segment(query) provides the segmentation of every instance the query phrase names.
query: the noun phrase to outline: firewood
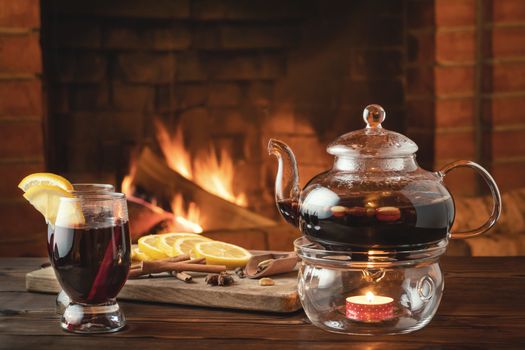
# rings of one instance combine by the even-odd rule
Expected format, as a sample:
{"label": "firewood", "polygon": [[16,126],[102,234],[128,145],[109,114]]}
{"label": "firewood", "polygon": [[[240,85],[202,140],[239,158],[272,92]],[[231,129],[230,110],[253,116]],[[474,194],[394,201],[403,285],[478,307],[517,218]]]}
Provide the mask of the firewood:
{"label": "firewood", "polygon": [[181,193],[185,200],[195,202],[203,214],[203,221],[201,224],[206,230],[229,229],[234,229],[272,226],[276,224],[273,220],[269,219],[228,201],[208,192],[193,182],[185,178],[170,168],[162,158],[153,153],[147,146],[143,150],[137,162],[134,183],[146,191],[151,195],[155,196],[159,199],[171,199],[176,193]]}

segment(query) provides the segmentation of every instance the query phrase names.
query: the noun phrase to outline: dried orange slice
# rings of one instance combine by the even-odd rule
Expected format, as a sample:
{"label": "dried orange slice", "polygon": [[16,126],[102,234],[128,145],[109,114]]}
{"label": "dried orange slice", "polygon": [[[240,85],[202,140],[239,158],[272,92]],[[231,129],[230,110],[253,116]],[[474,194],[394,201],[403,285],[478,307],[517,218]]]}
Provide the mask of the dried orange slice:
{"label": "dried orange slice", "polygon": [[73,190],[73,186],[68,180],[61,176],[51,173],[34,173],[25,177],[17,186],[25,192],[26,192],[32,187],[36,186],[45,185],[55,186],[67,191]]}
{"label": "dried orange slice", "polygon": [[217,241],[196,242],[194,250],[196,257],[205,258],[207,264],[212,264],[225,265],[230,269],[238,267],[242,267],[246,265],[251,256],[249,252],[243,248],[232,244]]}

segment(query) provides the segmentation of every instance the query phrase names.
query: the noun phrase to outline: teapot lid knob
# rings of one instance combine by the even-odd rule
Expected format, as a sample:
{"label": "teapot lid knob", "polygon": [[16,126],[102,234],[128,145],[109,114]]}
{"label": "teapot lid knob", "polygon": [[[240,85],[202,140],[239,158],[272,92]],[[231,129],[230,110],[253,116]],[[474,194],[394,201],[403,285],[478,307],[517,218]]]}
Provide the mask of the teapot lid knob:
{"label": "teapot lid knob", "polygon": [[363,157],[367,158],[376,157],[387,158],[400,157],[414,154],[418,148],[414,142],[404,135],[383,128],[381,124],[385,119],[387,113],[380,105],[372,104],[366,107],[363,112],[363,118],[367,125],[366,128],[353,131],[342,135],[328,145],[327,150],[330,154],[340,157],[350,158]]}
{"label": "teapot lid knob", "polygon": [[363,111],[363,118],[367,125],[367,128],[382,128],[381,123],[385,120],[386,114],[385,110],[379,105],[375,104],[372,104],[365,107]]}

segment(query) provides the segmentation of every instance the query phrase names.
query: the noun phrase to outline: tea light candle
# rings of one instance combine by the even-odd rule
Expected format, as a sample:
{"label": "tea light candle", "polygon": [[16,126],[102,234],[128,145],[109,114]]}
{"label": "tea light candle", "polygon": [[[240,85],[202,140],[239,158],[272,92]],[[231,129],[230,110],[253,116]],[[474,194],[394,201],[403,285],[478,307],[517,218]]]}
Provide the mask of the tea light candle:
{"label": "tea light candle", "polygon": [[369,292],[364,295],[354,296],[346,298],[346,317],[353,320],[368,322],[375,322],[387,320],[393,318],[394,314],[394,304],[392,298],[383,296],[376,296],[371,292]]}

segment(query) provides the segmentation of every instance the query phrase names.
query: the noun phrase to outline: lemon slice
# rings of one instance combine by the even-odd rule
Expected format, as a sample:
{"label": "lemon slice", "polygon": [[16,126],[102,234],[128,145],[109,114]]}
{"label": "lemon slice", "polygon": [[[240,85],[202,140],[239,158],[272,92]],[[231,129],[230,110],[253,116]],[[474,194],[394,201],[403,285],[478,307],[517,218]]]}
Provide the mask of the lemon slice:
{"label": "lemon slice", "polygon": [[133,261],[149,261],[153,260],[146,254],[140,250],[140,249],[137,245],[133,245],[131,251],[131,257]]}
{"label": "lemon slice", "polygon": [[[29,188],[23,196],[27,200],[43,215],[48,223],[55,224],[59,207],[61,197],[73,197],[73,195],[60,187],[49,185],[36,185]],[[72,218],[72,222],[79,218],[77,208],[66,208],[70,215],[77,216],[76,218]],[[64,214],[66,218],[68,214]],[[83,215],[82,220],[83,222]]]}
{"label": "lemon slice", "polygon": [[134,244],[132,244],[130,249],[131,257],[132,261],[138,261],[137,254],[136,250],[138,249],[138,245]]}
{"label": "lemon slice", "polygon": [[188,254],[192,256],[195,255],[193,251],[197,243],[204,242],[213,241],[206,237],[200,236],[198,237],[184,237],[176,239],[173,245],[173,250],[177,255],[182,254]]}
{"label": "lemon slice", "polygon": [[175,241],[179,238],[185,238],[189,237],[196,238],[204,238],[198,234],[192,233],[165,233],[158,235],[158,245],[159,249],[163,251],[167,256],[172,257],[179,255],[180,253],[174,249]]}
{"label": "lemon slice", "polygon": [[80,201],[76,198],[67,199],[60,201],[59,207],[56,216],[55,225],[63,227],[77,227],[81,226],[85,224],[85,219],[83,214],[82,207]]}
{"label": "lemon slice", "polygon": [[35,186],[45,185],[49,185],[58,187],[66,191],[70,191],[73,190],[73,186],[68,180],[61,176],[51,173],[34,173],[25,177],[17,186],[25,192],[26,192],[31,188]]}
{"label": "lemon slice", "polygon": [[208,241],[204,242],[200,242],[196,243],[194,251],[196,256],[200,258],[202,257],[206,259],[206,264],[212,264],[225,265],[230,269],[238,267],[242,267],[246,265],[251,256],[249,252],[243,248],[232,244],[218,241]]}
{"label": "lemon slice", "polygon": [[159,241],[159,237],[156,235],[148,235],[141,237],[138,241],[138,246],[142,252],[152,259],[164,259],[168,257],[158,246]]}

